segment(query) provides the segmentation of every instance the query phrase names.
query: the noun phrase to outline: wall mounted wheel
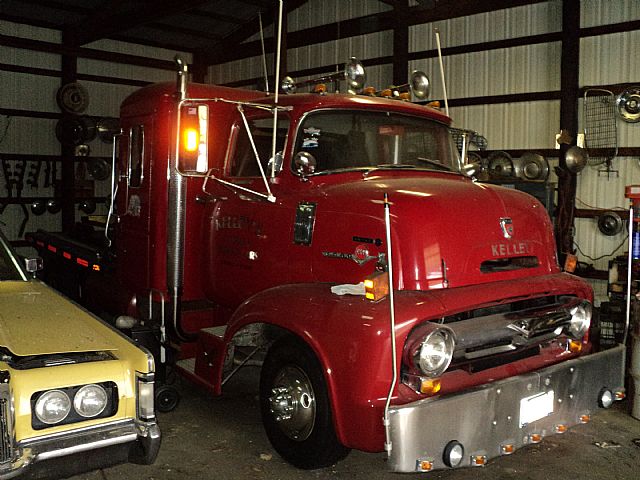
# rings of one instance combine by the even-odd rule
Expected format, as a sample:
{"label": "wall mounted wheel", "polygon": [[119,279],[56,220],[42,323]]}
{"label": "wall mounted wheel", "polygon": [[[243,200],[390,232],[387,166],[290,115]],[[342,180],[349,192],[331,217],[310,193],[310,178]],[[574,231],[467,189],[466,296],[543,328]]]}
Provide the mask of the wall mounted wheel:
{"label": "wall mounted wheel", "polygon": [[156,410],[163,413],[167,413],[172,411],[178,406],[180,399],[180,395],[176,388],[167,385],[163,385],[156,389],[155,398],[155,402]]}
{"label": "wall mounted wheel", "polygon": [[266,433],[272,445],[281,457],[298,468],[310,470],[329,466],[344,458],[350,451],[338,441],[335,431],[329,399],[322,369],[314,353],[303,342],[292,337],[284,337],[274,344],[268,353],[263,365],[260,382],[260,398],[262,418]]}

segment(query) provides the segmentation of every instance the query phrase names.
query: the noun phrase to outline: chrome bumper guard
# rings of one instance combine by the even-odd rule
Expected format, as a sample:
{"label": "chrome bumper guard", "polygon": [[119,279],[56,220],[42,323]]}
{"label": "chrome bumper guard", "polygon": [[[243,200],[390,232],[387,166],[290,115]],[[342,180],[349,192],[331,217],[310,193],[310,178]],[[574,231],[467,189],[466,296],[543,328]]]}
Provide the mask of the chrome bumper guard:
{"label": "chrome bumper guard", "polygon": [[[390,408],[390,428],[391,450],[389,457],[389,469],[399,472],[416,472],[448,468],[443,459],[444,450],[451,441],[458,441],[464,448],[464,455],[458,467],[482,465],[486,460],[510,453],[516,449],[531,443],[537,443],[545,436],[561,432],[566,428],[584,422],[583,415],[589,415],[599,409],[600,393],[606,388],[613,392],[623,389],[625,353],[623,345],[611,349],[560,363],[541,370],[502,380],[462,393],[422,400],[414,403]],[[543,413],[533,416],[529,423],[521,422],[521,414],[530,415],[537,397],[541,399]],[[551,409],[548,405],[553,405],[551,413],[537,420],[532,419]]]}
{"label": "chrome bumper guard", "polygon": [[15,450],[16,455],[13,460],[0,464],[0,480],[12,478],[25,472],[31,464],[39,462],[121,444],[131,443],[133,448],[131,461],[148,464],[153,462],[158,454],[161,438],[159,427],[156,422],[137,422],[133,420],[126,420],[54,434],[19,443]]}

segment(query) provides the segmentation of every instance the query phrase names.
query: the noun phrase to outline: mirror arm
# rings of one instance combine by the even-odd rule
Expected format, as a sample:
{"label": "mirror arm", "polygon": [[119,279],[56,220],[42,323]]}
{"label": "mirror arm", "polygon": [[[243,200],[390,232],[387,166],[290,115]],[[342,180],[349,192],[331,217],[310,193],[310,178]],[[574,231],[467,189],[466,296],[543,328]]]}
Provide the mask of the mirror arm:
{"label": "mirror arm", "polygon": [[263,196],[269,201],[273,203],[276,201],[275,197],[272,193],[268,183],[268,180],[266,176],[262,165],[259,156],[253,137],[252,133],[250,130],[249,125],[243,110],[242,105],[238,105],[237,108],[242,118],[251,146],[253,150],[256,161],[258,165],[263,182],[267,191],[267,196],[260,194],[258,195]]}

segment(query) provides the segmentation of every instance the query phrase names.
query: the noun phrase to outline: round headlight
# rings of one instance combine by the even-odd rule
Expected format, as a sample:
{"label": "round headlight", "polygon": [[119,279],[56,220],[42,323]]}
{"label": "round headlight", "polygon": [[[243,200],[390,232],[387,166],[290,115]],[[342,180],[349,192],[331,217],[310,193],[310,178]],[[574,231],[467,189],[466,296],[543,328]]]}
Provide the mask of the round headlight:
{"label": "round headlight", "polygon": [[454,341],[452,333],[448,330],[442,329],[437,329],[426,336],[418,352],[417,364],[425,375],[435,377],[440,376],[448,367],[452,359],[454,348]]}
{"label": "round headlight", "polygon": [[591,304],[587,302],[584,302],[570,310],[571,318],[568,333],[573,339],[581,339],[587,332],[590,326],[592,314],[592,309]]}
{"label": "round headlight", "polygon": [[107,394],[103,387],[93,384],[83,386],[83,387],[78,390],[74,398],[74,409],[80,416],[89,418],[94,417],[102,413],[106,407],[108,399]]}
{"label": "round headlight", "polygon": [[49,425],[58,423],[64,420],[70,412],[71,402],[67,394],[60,390],[51,390],[40,396],[35,405],[35,416],[42,422]]}

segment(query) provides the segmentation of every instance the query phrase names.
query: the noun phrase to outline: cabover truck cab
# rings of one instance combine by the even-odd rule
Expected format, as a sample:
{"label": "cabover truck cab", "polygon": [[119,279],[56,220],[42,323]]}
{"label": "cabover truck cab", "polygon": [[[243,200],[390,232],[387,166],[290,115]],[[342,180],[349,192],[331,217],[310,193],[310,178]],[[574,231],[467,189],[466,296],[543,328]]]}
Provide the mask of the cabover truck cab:
{"label": "cabover truck cab", "polygon": [[400,473],[479,465],[579,423],[623,395],[623,347],[595,353],[589,340],[593,290],[582,280],[560,271],[550,220],[539,201],[518,191],[473,181],[450,136],[448,117],[431,107],[374,96],[316,93],[273,96],[254,91],[187,83],[184,69],[177,84],[158,84],[140,89],[122,103],[119,157],[115,163],[113,267],[92,275],[83,291],[98,308],[126,315],[156,326],[164,345],[178,346],[178,370],[216,395],[229,377],[248,361],[261,363],[260,400],[265,429],[274,449],[284,458],[301,469],[329,466],[353,448],[369,452],[388,451],[390,468]]}
{"label": "cabover truck cab", "polygon": [[32,478],[65,476],[126,461],[149,464],[155,460],[160,444],[160,433],[154,415],[154,359],[114,328],[105,324],[39,281],[32,279],[10,249],[4,236],[0,232],[0,480],[25,475]]}

